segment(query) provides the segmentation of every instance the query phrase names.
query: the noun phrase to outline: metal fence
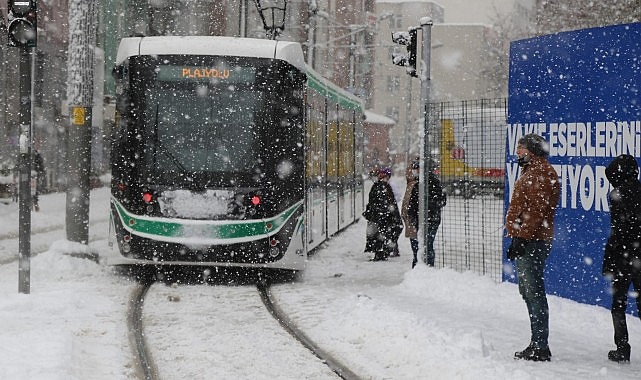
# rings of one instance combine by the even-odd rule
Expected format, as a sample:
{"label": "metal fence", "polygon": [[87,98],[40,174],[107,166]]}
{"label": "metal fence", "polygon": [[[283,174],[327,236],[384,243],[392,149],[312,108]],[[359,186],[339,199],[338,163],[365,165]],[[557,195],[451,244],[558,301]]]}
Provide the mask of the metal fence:
{"label": "metal fence", "polygon": [[461,271],[470,271],[489,276],[497,281],[502,281],[502,246],[504,210],[503,200],[504,194],[506,125],[507,111],[506,98],[455,102],[435,103],[430,105],[429,115],[430,149],[433,159],[436,163],[443,187],[448,196],[447,204],[442,211],[442,222],[435,241],[436,259],[437,266],[452,268]]}

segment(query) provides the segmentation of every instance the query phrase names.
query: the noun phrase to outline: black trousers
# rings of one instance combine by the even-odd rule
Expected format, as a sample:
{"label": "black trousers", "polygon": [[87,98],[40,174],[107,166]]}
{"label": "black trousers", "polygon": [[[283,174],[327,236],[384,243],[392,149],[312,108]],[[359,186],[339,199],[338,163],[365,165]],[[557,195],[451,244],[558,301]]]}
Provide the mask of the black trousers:
{"label": "black trousers", "polygon": [[[629,337],[626,320],[626,313],[628,298],[628,293],[631,283],[635,291],[641,295],[641,271],[638,269],[633,269],[631,273],[624,274],[619,272],[614,277],[612,281],[612,287],[613,295],[611,311],[614,330],[614,341],[618,348],[627,346]],[[636,297],[637,310],[641,316],[641,297]]]}

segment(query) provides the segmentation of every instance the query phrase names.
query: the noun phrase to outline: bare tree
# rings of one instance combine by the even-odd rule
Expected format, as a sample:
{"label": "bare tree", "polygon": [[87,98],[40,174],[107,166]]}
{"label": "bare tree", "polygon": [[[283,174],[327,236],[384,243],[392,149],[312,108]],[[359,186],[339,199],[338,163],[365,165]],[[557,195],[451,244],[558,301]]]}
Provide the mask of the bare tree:
{"label": "bare tree", "polygon": [[641,19],[641,0],[613,0],[605,2],[601,1],[571,1],[549,0],[537,0],[536,9],[536,34],[540,35],[585,28],[628,23],[637,22]]}
{"label": "bare tree", "polygon": [[485,39],[487,44],[486,48],[487,56],[481,69],[481,74],[491,79],[489,82],[495,86],[487,92],[493,92],[496,97],[506,97],[509,72],[509,54],[510,42],[516,40],[532,36],[535,32],[534,20],[518,23],[513,21],[514,19],[510,17],[505,17],[505,14],[495,7],[493,11],[491,34]]}

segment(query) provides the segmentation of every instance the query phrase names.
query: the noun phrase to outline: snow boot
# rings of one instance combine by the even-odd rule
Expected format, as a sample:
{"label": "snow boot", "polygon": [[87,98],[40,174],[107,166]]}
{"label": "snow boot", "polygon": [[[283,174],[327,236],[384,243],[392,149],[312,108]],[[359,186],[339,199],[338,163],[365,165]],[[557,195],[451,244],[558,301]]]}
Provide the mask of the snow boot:
{"label": "snow boot", "polygon": [[550,361],[552,356],[549,348],[541,348],[531,345],[522,351],[515,352],[514,357],[515,359],[519,359],[533,361]]}
{"label": "snow boot", "polygon": [[620,363],[630,362],[630,345],[626,343],[627,344],[617,347],[617,350],[612,350],[608,352],[608,359],[615,362]]}

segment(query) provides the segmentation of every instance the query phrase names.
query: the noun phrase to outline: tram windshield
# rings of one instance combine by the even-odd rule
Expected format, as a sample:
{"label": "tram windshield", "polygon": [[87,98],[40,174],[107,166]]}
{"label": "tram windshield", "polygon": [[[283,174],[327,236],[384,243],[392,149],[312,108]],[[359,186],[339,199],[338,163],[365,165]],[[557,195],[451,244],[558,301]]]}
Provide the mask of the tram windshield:
{"label": "tram windshield", "polygon": [[131,57],[120,67],[122,78],[118,105],[124,128],[119,129],[118,137],[123,162],[136,161],[136,166],[120,165],[115,166],[135,173],[145,181],[163,186],[204,188],[215,187],[261,187],[266,182],[281,181],[283,167],[295,164],[297,169],[302,168],[304,133],[304,104],[305,74],[286,62],[267,58],[218,56],[170,55],[141,55]]}
{"label": "tram windshield", "polygon": [[254,91],[227,90],[211,92],[205,87],[197,88],[181,89],[171,88],[150,90],[156,93],[152,96],[156,101],[151,104],[153,115],[154,129],[152,139],[156,146],[154,154],[154,166],[157,170],[178,169],[190,172],[232,172],[245,171],[255,165],[257,151],[253,150],[257,135],[254,120],[256,113],[262,102],[262,94]]}
{"label": "tram windshield", "polygon": [[145,140],[145,160],[156,180],[164,183],[200,178],[207,182],[215,180],[252,182],[261,165],[261,150],[265,142],[265,132],[268,128],[269,107],[275,95],[270,87],[268,78],[273,70],[267,68],[267,62],[258,60],[242,61],[237,58],[205,57],[206,58],[178,57],[172,60],[166,58],[146,67],[153,68],[146,75],[152,85],[145,91]]}

